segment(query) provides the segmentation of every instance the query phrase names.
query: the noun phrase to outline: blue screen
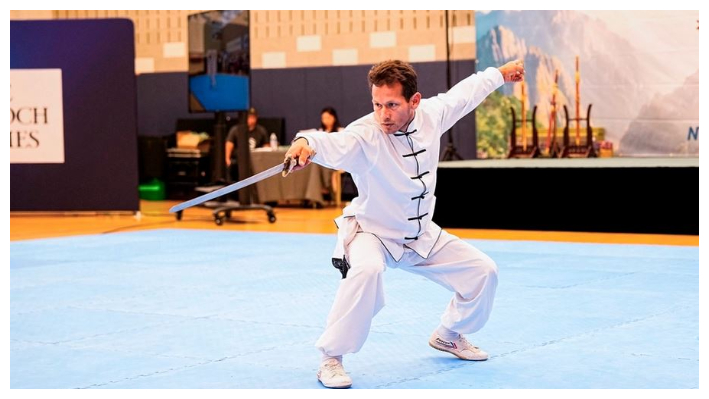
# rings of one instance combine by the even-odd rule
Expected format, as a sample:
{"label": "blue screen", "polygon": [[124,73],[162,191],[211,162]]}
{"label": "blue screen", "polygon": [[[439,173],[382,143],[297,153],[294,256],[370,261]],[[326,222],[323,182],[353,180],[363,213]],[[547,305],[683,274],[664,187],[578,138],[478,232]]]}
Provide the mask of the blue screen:
{"label": "blue screen", "polygon": [[188,17],[189,41],[189,108],[191,112],[243,111],[250,107],[250,60],[249,15],[248,11],[236,10],[222,10],[193,14]]}

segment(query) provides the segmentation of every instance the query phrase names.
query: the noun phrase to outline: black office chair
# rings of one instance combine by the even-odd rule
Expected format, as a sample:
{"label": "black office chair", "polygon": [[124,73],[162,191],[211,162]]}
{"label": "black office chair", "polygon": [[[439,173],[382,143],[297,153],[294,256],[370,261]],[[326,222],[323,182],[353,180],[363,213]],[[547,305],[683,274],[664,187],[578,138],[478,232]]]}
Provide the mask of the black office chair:
{"label": "black office chair", "polygon": [[[258,195],[255,185],[251,185],[238,191],[239,200],[238,204],[228,202],[221,206],[216,207],[213,211],[214,220],[217,225],[222,225],[226,219],[231,217],[232,211],[249,210],[263,210],[267,213],[269,222],[273,224],[276,220],[275,214],[271,206],[259,203]],[[250,157],[250,152],[248,138],[247,134],[237,136],[237,146],[236,146],[238,165],[238,181],[243,180],[253,175]],[[268,133],[284,134],[284,123],[276,121],[272,125],[269,121],[283,118],[259,118],[259,123],[267,129]],[[266,120],[267,125],[262,125],[262,120]],[[274,126],[273,130],[269,130],[268,126]],[[280,126],[280,131],[276,130]]]}

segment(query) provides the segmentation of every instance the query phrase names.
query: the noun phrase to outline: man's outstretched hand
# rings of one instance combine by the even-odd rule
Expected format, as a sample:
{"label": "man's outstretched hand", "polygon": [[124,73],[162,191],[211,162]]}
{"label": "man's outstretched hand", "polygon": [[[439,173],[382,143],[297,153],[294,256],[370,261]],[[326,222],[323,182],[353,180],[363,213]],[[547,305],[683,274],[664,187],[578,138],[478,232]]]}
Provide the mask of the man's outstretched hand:
{"label": "man's outstretched hand", "polygon": [[505,83],[512,82],[519,82],[523,80],[525,72],[524,68],[524,64],[523,60],[518,59],[507,63],[502,66],[498,68],[502,75]]}
{"label": "man's outstretched hand", "polygon": [[311,162],[311,158],[315,155],[314,149],[309,146],[307,140],[303,138],[304,139],[298,139],[294,141],[289,149],[286,154],[286,159],[290,157],[298,160],[298,164],[291,171],[297,171],[304,168]]}

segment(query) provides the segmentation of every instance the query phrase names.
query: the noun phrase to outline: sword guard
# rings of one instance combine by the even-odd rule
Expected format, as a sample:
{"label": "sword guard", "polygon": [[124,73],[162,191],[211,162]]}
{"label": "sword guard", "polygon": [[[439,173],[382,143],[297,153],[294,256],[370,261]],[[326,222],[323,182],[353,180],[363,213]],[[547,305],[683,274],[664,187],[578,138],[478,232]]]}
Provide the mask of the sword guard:
{"label": "sword guard", "polygon": [[284,161],[282,175],[284,177],[288,176],[292,171],[294,167],[298,165],[298,160],[297,158],[293,158],[289,156]]}
{"label": "sword guard", "polygon": [[340,271],[342,275],[342,279],[345,279],[347,275],[348,270],[350,269],[350,265],[345,256],[343,256],[342,259],[332,258],[332,263],[334,267]]}

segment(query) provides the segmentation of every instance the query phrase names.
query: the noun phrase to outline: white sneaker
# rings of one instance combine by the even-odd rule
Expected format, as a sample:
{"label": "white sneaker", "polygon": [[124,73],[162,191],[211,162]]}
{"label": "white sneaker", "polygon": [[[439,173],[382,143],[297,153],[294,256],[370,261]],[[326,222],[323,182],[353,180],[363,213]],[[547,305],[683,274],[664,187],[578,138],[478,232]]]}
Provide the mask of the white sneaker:
{"label": "white sneaker", "polygon": [[342,363],[341,363],[335,359],[331,359],[321,364],[317,374],[318,379],[322,384],[322,385],[328,388],[350,388],[352,384],[352,380],[347,374],[344,369]]}
{"label": "white sneaker", "polygon": [[477,347],[469,343],[464,336],[460,335],[456,340],[451,341],[447,341],[440,337],[437,332],[434,332],[429,341],[429,345],[435,349],[451,353],[461,359],[466,360],[483,361],[488,359],[488,354]]}

